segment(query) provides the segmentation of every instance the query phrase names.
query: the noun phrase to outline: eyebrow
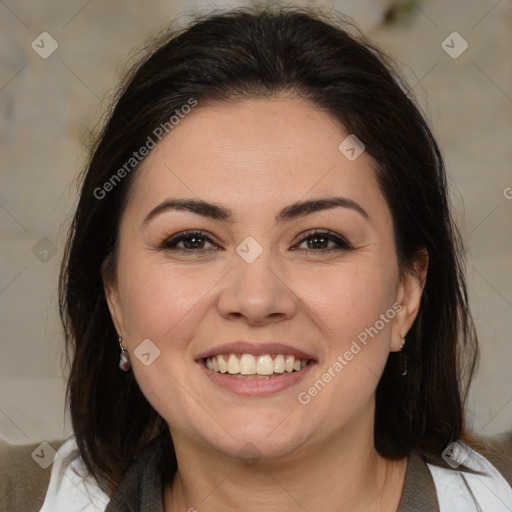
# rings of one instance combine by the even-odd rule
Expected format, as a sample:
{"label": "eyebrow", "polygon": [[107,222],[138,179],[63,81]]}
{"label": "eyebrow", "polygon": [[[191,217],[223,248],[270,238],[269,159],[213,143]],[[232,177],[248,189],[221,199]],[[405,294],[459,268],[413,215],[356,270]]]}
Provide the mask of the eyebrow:
{"label": "eyebrow", "polygon": [[[227,222],[233,222],[233,212],[229,209],[216,204],[203,201],[199,199],[167,199],[151,210],[145,218],[142,224],[144,226],[157,216],[165,212],[174,210],[181,211],[188,211],[209,218],[216,220],[221,220]],[[320,211],[340,207],[355,211],[368,220],[369,216],[365,210],[356,202],[350,199],[342,197],[327,197],[311,200],[297,202],[283,208],[275,218],[277,223],[282,223]]]}

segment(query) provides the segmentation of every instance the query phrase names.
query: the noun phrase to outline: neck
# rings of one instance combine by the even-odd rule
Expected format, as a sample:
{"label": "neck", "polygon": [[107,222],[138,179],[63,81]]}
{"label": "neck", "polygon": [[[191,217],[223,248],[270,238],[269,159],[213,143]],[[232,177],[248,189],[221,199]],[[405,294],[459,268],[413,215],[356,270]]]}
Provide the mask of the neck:
{"label": "neck", "polygon": [[353,428],[348,432],[337,432],[329,439],[298,448],[295,452],[279,458],[247,462],[198,446],[196,442],[173,432],[179,469],[172,483],[164,489],[165,512],[203,510],[207,511],[242,510],[253,512],[284,512],[302,510],[335,510],[340,512],[379,511],[385,512],[397,510],[403,488],[407,464],[406,459],[392,462],[381,457],[374,448],[373,428],[361,429]]}

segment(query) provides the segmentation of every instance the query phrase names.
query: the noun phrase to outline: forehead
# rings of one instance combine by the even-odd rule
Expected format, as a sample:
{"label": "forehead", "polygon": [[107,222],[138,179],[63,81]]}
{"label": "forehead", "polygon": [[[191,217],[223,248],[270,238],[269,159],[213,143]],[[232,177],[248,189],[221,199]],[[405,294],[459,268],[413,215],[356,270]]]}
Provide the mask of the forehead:
{"label": "forehead", "polygon": [[245,100],[228,103],[199,105],[178,124],[151,152],[139,170],[130,202],[137,206],[136,210],[151,208],[156,203],[170,197],[196,197],[221,203],[233,210],[248,214],[270,209],[277,210],[284,204],[315,197],[340,194],[356,200],[371,209],[387,207],[376,182],[373,159],[365,152],[354,160],[349,160],[339,147],[350,134],[333,117],[301,99],[290,98]]}

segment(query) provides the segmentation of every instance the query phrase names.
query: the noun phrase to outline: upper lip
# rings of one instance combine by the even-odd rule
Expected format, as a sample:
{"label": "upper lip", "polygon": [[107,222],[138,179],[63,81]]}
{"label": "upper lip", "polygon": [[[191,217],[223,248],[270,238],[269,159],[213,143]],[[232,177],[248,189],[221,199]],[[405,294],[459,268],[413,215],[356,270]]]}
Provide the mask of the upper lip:
{"label": "upper lip", "polygon": [[213,347],[201,353],[197,357],[197,359],[204,359],[221,354],[237,353],[246,354],[251,354],[254,356],[258,356],[268,354],[277,354],[292,355],[298,358],[303,359],[316,360],[314,356],[309,353],[291,346],[282,343],[268,342],[257,342],[238,341],[224,344]]}

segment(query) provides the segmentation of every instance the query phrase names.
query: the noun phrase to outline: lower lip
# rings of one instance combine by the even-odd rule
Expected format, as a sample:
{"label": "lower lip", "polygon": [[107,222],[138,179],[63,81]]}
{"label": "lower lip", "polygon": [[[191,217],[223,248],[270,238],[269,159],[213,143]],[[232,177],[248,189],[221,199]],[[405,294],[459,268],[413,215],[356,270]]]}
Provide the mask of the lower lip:
{"label": "lower lip", "polygon": [[256,397],[269,396],[293,387],[305,378],[315,363],[311,362],[301,370],[289,373],[284,373],[280,375],[271,377],[267,379],[261,378],[242,378],[233,376],[228,373],[223,374],[209,370],[201,361],[197,361],[199,366],[212,383],[227,390],[239,395]]}

